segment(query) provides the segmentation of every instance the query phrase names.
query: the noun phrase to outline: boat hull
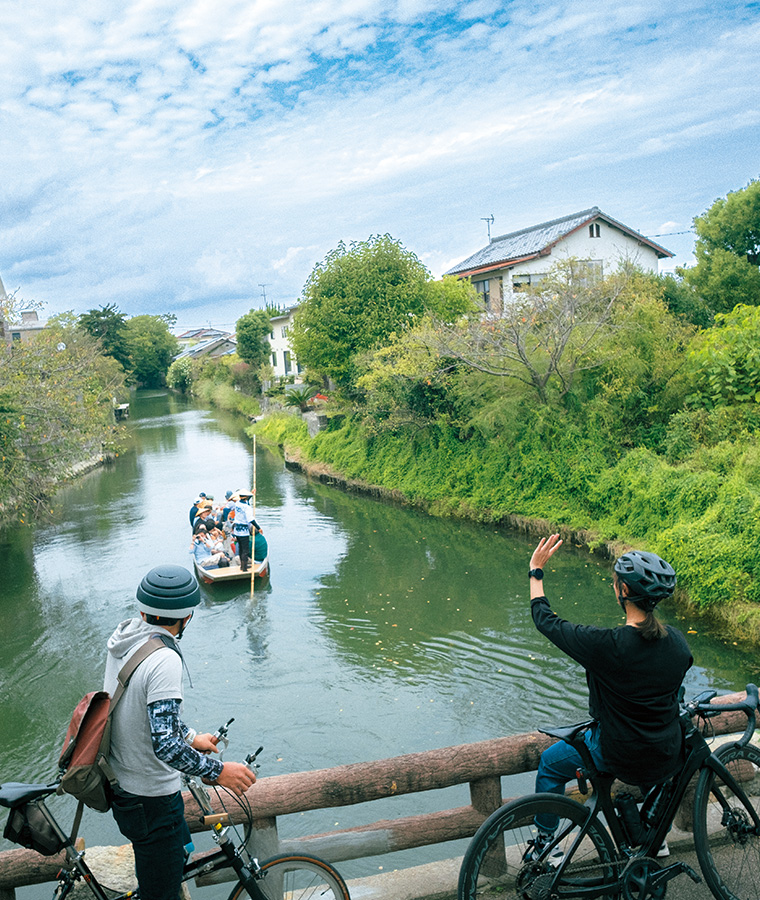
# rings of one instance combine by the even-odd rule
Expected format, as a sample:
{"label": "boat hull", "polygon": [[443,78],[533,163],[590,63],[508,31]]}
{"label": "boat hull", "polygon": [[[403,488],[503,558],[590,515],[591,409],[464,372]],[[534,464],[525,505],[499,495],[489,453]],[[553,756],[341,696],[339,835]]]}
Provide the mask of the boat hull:
{"label": "boat hull", "polygon": [[[212,584],[235,581],[251,581],[251,570],[242,571],[239,566],[233,565],[222,568],[204,569],[194,560],[196,576],[206,584]],[[264,561],[253,563],[253,570],[256,578],[266,578],[269,574],[269,562],[267,557]]]}

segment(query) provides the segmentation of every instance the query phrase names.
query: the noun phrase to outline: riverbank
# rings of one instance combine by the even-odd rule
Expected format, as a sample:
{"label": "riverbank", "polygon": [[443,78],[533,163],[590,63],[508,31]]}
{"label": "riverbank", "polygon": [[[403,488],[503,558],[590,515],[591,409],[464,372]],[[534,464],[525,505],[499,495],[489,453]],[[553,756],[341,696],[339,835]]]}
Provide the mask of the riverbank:
{"label": "riverbank", "polygon": [[[545,519],[513,514],[497,514],[488,510],[476,510],[461,504],[450,515],[479,522],[486,521],[501,528],[537,537],[556,531],[562,535],[565,541],[604,559],[613,560],[630,548],[630,543],[617,540],[605,540],[590,529],[574,528]],[[760,610],[756,604],[735,599],[703,608],[694,603],[686,590],[677,589],[675,599],[679,614],[706,626],[730,645],[744,645],[755,648],[760,646]],[[390,503],[413,507],[434,515],[434,504],[422,498],[411,498],[401,491],[349,477],[322,461],[306,458],[301,448],[294,443],[276,442],[288,468],[343,491],[357,493]]]}

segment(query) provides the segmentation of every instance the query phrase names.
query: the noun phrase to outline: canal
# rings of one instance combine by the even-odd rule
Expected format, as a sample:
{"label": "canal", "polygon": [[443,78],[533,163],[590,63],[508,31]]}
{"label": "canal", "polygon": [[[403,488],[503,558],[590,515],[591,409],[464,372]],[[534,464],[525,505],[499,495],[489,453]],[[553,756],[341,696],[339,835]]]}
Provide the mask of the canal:
{"label": "canal", "polygon": [[[186,689],[185,721],[207,731],[234,715],[230,759],[263,744],[260,777],[376,759],[531,730],[541,724],[578,721],[585,714],[586,692],[581,670],[536,633],[530,619],[526,576],[533,540],[492,528],[437,518],[325,487],[285,468],[281,456],[259,445],[256,459],[257,517],[270,544],[271,580],[251,598],[246,584],[203,587],[203,602],[182,642],[194,687]],[[145,392],[131,404],[131,447],[112,464],[82,477],[58,493],[52,518],[31,528],[7,528],[0,537],[3,640],[0,649],[0,781],[51,780],[69,713],[84,692],[101,686],[105,640],[118,622],[134,614],[134,590],[145,571],[160,563],[190,564],[188,510],[199,490],[222,497],[225,491],[251,485],[253,449],[239,421],[164,392]],[[609,566],[577,548],[562,548],[545,584],[557,611],[568,618],[607,626],[622,621],[610,585]],[[731,692],[758,678],[756,660],[727,641],[712,637],[665,605],[663,616],[686,631],[697,663],[686,679],[689,695],[708,686]],[[468,803],[464,786],[437,793],[394,798],[368,806],[315,812],[280,821],[282,835],[301,835]],[[340,865],[348,878],[460,854],[462,847],[445,845]],[[87,812],[82,829],[90,844],[123,843],[109,816]],[[65,822],[73,816],[74,802],[58,797],[53,806]],[[505,787],[507,794],[530,790],[530,776]],[[49,888],[26,888],[19,897],[49,896]],[[201,896],[226,896],[227,890],[205,888]]]}

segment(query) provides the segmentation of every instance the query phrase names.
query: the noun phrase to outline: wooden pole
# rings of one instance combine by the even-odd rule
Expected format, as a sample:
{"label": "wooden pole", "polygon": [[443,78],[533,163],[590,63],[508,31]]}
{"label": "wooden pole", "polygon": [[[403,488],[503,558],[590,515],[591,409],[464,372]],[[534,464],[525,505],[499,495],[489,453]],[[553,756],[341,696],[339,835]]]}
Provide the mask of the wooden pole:
{"label": "wooden pole", "polygon": [[[251,558],[251,572],[250,597],[253,598],[254,592],[255,570],[255,556],[254,552],[255,542],[255,525],[251,537],[251,546],[250,550]],[[253,506],[253,515],[254,521],[256,516],[256,434],[253,437],[253,496],[252,500]]]}

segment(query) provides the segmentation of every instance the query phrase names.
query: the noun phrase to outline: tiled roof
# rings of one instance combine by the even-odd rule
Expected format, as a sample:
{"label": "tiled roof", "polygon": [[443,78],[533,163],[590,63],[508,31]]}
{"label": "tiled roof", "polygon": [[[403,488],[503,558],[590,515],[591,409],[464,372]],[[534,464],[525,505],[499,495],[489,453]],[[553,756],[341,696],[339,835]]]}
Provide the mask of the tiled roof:
{"label": "tiled roof", "polygon": [[453,275],[503,263],[534,257],[586,223],[597,218],[601,218],[644,243],[654,248],[660,257],[672,256],[672,254],[654,242],[602,212],[597,206],[582,211],[508,234],[492,238],[487,246],[450,269],[444,274]]}

